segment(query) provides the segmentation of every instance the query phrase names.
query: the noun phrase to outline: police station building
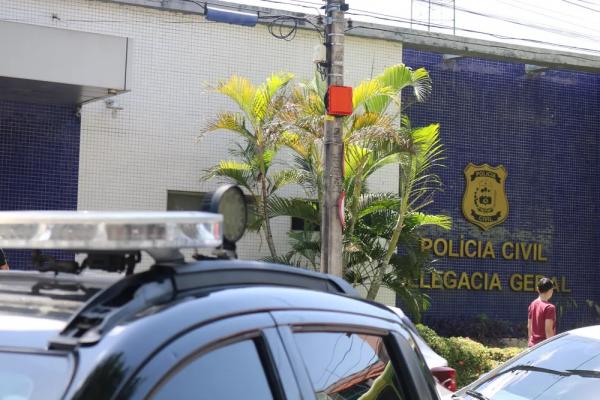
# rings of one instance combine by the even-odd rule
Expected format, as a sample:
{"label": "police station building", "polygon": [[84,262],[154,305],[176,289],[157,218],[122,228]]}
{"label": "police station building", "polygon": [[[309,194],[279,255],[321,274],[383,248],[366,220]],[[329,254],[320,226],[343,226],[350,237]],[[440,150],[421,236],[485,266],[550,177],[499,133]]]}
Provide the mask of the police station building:
{"label": "police station building", "polygon": [[[245,76],[258,84],[273,72],[290,71],[300,80],[313,78],[312,53],[323,40],[315,30],[300,28],[292,41],[276,40],[262,23],[249,28],[207,21],[194,2],[139,0],[0,0],[0,209],[159,210],[189,208],[218,183],[201,181],[202,171],[228,156],[229,137],[224,133],[198,139],[201,129],[220,111],[235,109],[231,102],[207,88],[233,75]],[[346,38],[345,82],[352,86],[399,62],[429,70],[434,88],[428,101],[407,109],[413,126],[440,122],[446,167],[437,170],[445,185],[428,212],[449,214],[454,221],[451,231],[428,231],[421,245],[436,257],[435,272],[424,273],[417,284],[433,299],[425,319],[459,319],[480,316],[516,323],[526,320],[527,305],[535,296],[535,282],[540,275],[552,277],[558,290],[552,301],[560,306],[559,330],[593,321],[592,305],[600,300],[600,218],[598,213],[600,144],[600,57],[521,47],[370,24],[367,29],[353,29]],[[259,258],[267,254],[267,246],[257,236],[247,235],[239,249],[242,258]],[[397,190],[398,172],[391,168],[372,179],[371,190]],[[278,248],[285,249],[291,220],[280,218],[273,222]],[[5,248],[12,268],[26,268],[28,255]],[[394,305],[393,294],[383,293],[380,300]],[[284,195],[301,196],[302,192],[291,187]],[[276,15],[277,10],[246,8]]]}

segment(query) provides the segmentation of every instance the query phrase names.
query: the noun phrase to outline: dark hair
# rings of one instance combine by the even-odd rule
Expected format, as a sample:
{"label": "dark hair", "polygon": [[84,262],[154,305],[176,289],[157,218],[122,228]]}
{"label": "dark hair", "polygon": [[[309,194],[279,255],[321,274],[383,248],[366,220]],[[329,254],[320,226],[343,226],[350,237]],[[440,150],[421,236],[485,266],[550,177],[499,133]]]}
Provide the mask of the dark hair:
{"label": "dark hair", "polygon": [[554,286],[553,281],[546,277],[543,277],[538,281],[537,288],[540,293],[544,293],[555,287]]}

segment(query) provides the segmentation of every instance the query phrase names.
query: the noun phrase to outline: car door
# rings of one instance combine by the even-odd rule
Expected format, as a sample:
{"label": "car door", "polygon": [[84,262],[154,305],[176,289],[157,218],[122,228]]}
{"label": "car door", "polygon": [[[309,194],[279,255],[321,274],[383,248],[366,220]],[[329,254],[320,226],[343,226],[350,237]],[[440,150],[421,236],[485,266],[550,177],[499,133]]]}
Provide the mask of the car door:
{"label": "car door", "polygon": [[409,333],[397,324],[375,318],[344,313],[315,311],[281,311],[271,312],[278,325],[278,329],[288,353],[303,395],[307,399],[330,400],[352,400],[356,399],[381,400],[434,400],[438,398],[431,378],[422,358],[415,349],[415,345]]}
{"label": "car door", "polygon": [[256,313],[217,321],[181,335],[156,353],[140,370],[118,395],[118,399],[185,400],[189,399],[232,400],[238,399],[277,400],[300,400],[300,393],[291,366],[271,316],[267,313]]}

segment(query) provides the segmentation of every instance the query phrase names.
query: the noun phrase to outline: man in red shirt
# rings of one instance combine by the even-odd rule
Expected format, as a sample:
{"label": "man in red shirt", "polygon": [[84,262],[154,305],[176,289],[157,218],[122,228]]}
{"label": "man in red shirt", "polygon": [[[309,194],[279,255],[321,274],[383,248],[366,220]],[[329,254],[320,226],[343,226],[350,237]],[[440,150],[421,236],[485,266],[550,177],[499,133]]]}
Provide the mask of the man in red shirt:
{"label": "man in red shirt", "polygon": [[539,297],[532,302],[529,306],[528,313],[528,346],[530,347],[556,334],[556,307],[552,304],[549,301],[553,294],[553,282],[549,279],[544,277],[539,280],[537,286]]}
{"label": "man in red shirt", "polygon": [[4,253],[2,249],[0,247],[0,270],[9,270],[9,267]]}

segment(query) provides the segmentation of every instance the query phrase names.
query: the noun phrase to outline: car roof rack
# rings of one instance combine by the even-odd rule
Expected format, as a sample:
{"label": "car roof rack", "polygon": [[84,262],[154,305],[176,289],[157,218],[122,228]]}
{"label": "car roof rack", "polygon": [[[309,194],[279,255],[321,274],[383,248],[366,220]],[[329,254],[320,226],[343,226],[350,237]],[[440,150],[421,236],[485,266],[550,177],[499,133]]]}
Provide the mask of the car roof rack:
{"label": "car roof rack", "polygon": [[276,285],[309,289],[318,291],[345,295],[352,297],[360,297],[356,289],[343,279],[338,277],[297,267],[258,261],[228,260],[206,260],[174,267],[174,278],[178,291],[195,290],[203,287],[226,286],[256,284]]}
{"label": "car roof rack", "polygon": [[87,302],[70,320],[60,334],[49,342],[49,348],[57,350],[72,350],[81,345],[92,345],[100,341],[102,337],[121,321],[151,306],[160,304],[170,300],[182,293],[211,288],[253,285],[281,286],[307,289],[359,298],[359,294],[349,283],[338,277],[294,267],[255,261],[223,260],[206,260],[183,265],[177,263],[172,265],[166,264],[153,266],[149,271],[127,276],[99,293]]}

